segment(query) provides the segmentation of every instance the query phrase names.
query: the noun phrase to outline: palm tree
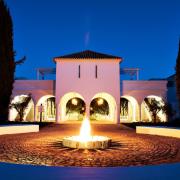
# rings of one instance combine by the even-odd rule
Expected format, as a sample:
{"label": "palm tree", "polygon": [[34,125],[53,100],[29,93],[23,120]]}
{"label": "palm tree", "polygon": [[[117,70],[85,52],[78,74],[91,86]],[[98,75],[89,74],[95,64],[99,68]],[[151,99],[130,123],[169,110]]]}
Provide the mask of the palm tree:
{"label": "palm tree", "polygon": [[32,98],[31,99],[31,94],[28,94],[30,95],[24,97],[24,96],[20,99],[21,100],[17,102],[13,102],[10,104],[10,108],[12,108],[16,109],[16,110],[18,113],[19,117],[19,121],[23,121],[24,119],[25,111],[28,107],[29,103],[30,102]]}
{"label": "palm tree", "polygon": [[160,111],[164,109],[164,103],[161,102],[163,101],[158,101],[154,98],[145,98],[144,100],[147,106],[147,108],[150,113],[152,117],[154,122],[156,123],[157,121],[157,117],[159,116],[157,116]]}

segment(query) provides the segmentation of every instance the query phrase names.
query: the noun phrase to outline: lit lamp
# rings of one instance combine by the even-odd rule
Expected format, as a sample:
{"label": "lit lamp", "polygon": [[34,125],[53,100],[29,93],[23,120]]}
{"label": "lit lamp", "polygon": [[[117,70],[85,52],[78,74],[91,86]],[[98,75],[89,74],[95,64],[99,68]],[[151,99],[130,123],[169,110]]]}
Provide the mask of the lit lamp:
{"label": "lit lamp", "polygon": [[98,99],[97,103],[98,105],[102,105],[104,102],[105,101],[101,98],[99,99]]}
{"label": "lit lamp", "polygon": [[73,105],[77,105],[78,103],[77,99],[75,98],[74,97],[71,101],[71,102]]}

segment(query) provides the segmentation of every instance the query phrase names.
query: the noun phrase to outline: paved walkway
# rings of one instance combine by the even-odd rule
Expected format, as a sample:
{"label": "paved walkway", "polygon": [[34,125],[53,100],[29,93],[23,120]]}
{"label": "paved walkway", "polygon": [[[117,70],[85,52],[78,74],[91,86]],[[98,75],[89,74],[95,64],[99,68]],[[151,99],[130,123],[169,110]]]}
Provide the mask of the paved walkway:
{"label": "paved walkway", "polygon": [[78,135],[79,133],[80,124],[66,124],[62,125],[50,125],[42,129],[41,129],[40,133],[34,133],[14,135],[8,135],[0,136],[0,162],[7,162],[25,164],[47,165],[54,166],[66,166],[101,167],[126,166],[131,166],[148,165],[177,162],[180,162],[180,139],[165,137],[146,135],[140,135],[136,134],[134,130],[121,125],[107,125],[93,124],[92,127],[94,135],[105,135],[111,137],[113,142],[111,147],[106,150],[83,150],[64,148],[62,145],[62,138],[65,136],[74,135]]}

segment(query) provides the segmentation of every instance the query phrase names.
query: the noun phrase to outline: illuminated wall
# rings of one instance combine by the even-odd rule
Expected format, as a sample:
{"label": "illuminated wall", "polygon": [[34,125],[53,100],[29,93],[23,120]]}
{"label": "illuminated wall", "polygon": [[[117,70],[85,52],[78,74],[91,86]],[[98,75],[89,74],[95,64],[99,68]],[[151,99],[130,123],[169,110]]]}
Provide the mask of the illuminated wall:
{"label": "illuminated wall", "polygon": [[[62,60],[64,59],[59,59],[56,63],[56,102],[58,107],[57,112],[57,122],[59,123],[65,119],[64,110],[61,106],[61,99],[67,94],[73,92],[80,94],[86,105],[86,115],[90,118],[90,104],[93,98],[98,94],[104,93],[103,97],[108,101],[111,101],[109,96],[112,96],[114,100],[113,103],[108,103],[110,106],[110,111],[111,111],[109,119],[115,123],[119,122],[120,98],[120,93],[119,64],[120,60],[114,59],[68,59]],[[97,66],[97,71],[95,70]],[[80,68],[80,73],[78,72]]]}

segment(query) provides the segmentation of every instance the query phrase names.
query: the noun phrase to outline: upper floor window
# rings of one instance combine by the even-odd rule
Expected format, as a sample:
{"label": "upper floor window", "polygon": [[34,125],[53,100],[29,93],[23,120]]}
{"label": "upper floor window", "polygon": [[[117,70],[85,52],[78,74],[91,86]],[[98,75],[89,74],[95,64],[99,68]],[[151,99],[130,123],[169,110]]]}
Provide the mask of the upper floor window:
{"label": "upper floor window", "polygon": [[80,78],[81,74],[81,68],[79,64],[78,69],[78,78]]}
{"label": "upper floor window", "polygon": [[98,78],[98,66],[96,64],[95,69],[95,78]]}

